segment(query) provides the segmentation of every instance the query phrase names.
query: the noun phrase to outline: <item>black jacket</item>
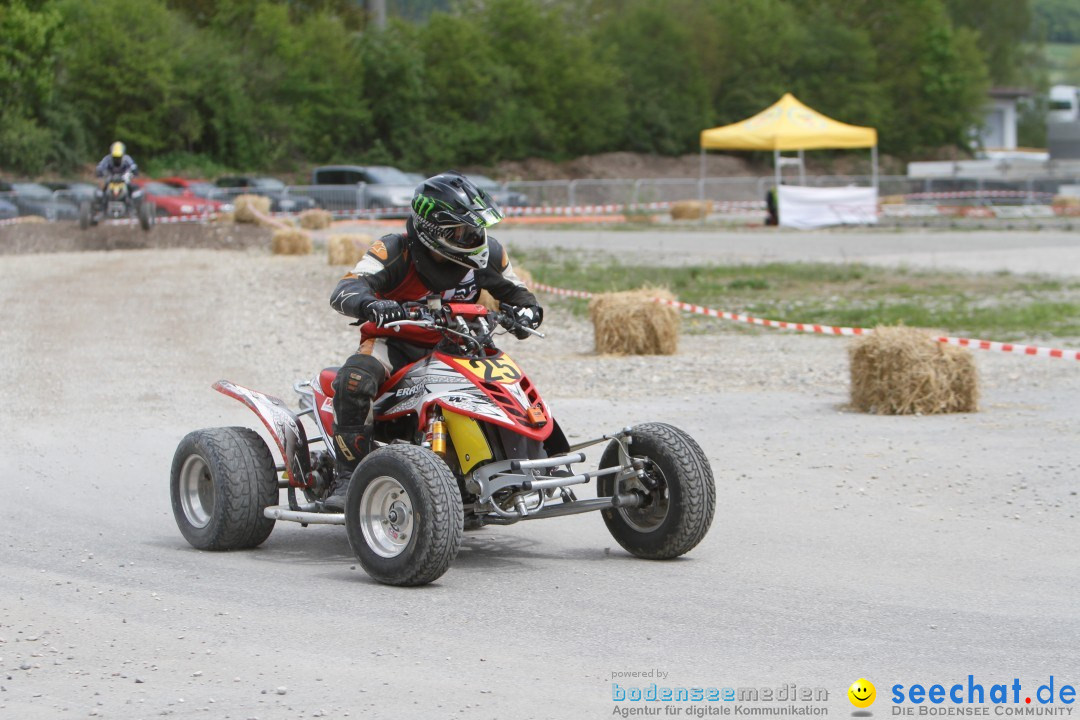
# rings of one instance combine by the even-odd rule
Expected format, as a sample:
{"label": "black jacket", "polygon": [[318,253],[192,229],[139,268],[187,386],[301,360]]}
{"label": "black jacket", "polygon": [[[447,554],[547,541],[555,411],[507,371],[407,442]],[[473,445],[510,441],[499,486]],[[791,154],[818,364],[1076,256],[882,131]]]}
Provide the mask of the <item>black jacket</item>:
{"label": "black jacket", "polygon": [[[331,296],[331,306],[340,313],[353,318],[364,318],[364,310],[368,304],[378,299],[391,299],[399,302],[421,301],[431,294],[440,294],[445,302],[476,303],[481,290],[486,290],[498,301],[519,306],[540,304],[515,273],[507,253],[496,239],[488,237],[489,257],[487,266],[479,271],[452,263],[416,262],[416,253],[427,253],[425,249],[412,247],[406,234],[391,234],[383,237],[372,246],[356,266],[339,281]],[[423,342],[428,339],[404,337],[408,332],[397,335],[402,339]]]}

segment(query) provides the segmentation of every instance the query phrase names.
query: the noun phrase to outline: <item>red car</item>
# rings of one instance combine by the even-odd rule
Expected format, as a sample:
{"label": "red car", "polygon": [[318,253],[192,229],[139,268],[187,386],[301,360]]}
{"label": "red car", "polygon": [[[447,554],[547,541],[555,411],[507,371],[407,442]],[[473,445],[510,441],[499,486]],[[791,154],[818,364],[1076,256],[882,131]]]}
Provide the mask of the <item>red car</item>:
{"label": "red car", "polygon": [[204,199],[213,200],[230,205],[234,196],[209,181],[202,179],[193,179],[173,176],[158,179],[157,181],[178,189],[186,191]]}
{"label": "red car", "polygon": [[[174,186],[171,182],[159,180],[142,180],[136,179],[135,183],[139,185],[144,192],[144,198],[154,204],[159,216],[181,216],[228,212],[233,209],[231,204],[199,196],[187,189]],[[169,177],[168,181],[177,180]]]}

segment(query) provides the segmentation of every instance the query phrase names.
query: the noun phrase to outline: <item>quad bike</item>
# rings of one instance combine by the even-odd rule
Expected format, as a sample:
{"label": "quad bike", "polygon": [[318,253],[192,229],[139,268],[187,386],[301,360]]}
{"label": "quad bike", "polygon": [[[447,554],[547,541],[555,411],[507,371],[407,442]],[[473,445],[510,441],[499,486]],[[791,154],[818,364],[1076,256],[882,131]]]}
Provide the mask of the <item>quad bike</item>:
{"label": "quad bike", "polygon": [[148,232],[154,223],[154,205],[144,200],[142,190],[129,191],[129,176],[113,174],[109,178],[103,190],[93,203],[85,202],[79,206],[79,224],[83,231],[104,219],[115,220],[137,217],[140,227]]}
{"label": "quad bike", "polygon": [[[345,525],[350,544],[362,567],[377,581],[394,585],[422,585],[441,577],[458,553],[464,530],[599,510],[617,543],[642,559],[670,559],[688,552],[704,538],[714,516],[715,490],[710,463],[697,443],[681,430],[663,423],[641,424],[571,446],[531,381],[511,358],[496,348],[492,337],[501,329],[540,333],[517,324],[513,316],[471,304],[442,305],[435,298],[429,305],[407,303],[406,318],[386,327],[417,326],[437,331],[444,338],[426,357],[399,370],[382,385],[374,403],[375,447],[354,470],[342,514],[324,508],[334,471],[332,383],[338,368],[323,369],[316,378],[296,384],[300,412],[291,412],[281,400],[222,380],[212,387],[244,403],[256,413],[274,440],[281,461],[276,463],[263,439],[250,428],[215,428],[191,432],[180,442],[171,467],[171,494],[174,516],[184,537],[199,550],[254,548],[268,538],[277,520]],[[574,470],[586,457],[581,449],[607,442],[597,471]],[[573,488],[596,480],[596,498],[579,499]],[[287,504],[278,505],[280,488],[287,488]]]}

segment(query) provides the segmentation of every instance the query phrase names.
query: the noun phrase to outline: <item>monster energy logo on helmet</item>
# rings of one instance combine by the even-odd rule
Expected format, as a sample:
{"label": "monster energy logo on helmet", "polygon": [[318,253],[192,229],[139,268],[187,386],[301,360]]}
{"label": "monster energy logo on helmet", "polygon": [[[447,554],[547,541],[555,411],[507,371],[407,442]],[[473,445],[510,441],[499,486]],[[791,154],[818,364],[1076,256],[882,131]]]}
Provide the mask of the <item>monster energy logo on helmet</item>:
{"label": "monster energy logo on helmet", "polygon": [[416,195],[412,202],[412,208],[417,214],[423,217],[428,217],[432,211],[439,205],[447,209],[451,209],[451,206],[440,200],[422,195]]}

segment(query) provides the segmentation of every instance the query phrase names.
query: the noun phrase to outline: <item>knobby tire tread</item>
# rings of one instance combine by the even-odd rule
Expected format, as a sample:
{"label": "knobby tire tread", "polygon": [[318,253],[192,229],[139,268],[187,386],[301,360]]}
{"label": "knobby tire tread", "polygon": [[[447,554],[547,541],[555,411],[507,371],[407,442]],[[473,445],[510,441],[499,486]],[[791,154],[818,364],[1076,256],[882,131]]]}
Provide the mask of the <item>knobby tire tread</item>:
{"label": "knobby tire tread", "polygon": [[267,539],[274,527],[276,521],[262,516],[263,507],[276,504],[278,492],[273,458],[266,444],[255,431],[244,427],[227,427],[202,430],[191,433],[184,441],[191,440],[192,450],[201,450],[214,477],[216,502],[223,505],[214,508],[216,517],[210,523],[210,534],[203,545],[204,550],[230,550],[256,547]]}
{"label": "knobby tire tread", "polygon": [[431,519],[417,524],[425,540],[417,543],[418,552],[413,553],[414,564],[407,573],[391,576],[368,570],[378,581],[396,585],[413,586],[430,583],[445,573],[457,555],[463,539],[463,509],[457,484],[446,465],[433,452],[421,447],[401,444],[388,446],[376,452],[392,451],[394,459],[403,464],[422,485],[426,499],[416,498],[414,512],[419,513],[428,510]]}
{"label": "knobby tire tread", "polygon": [[[628,535],[616,531],[612,524],[616,523],[633,532],[613,510],[604,510],[603,515],[616,540],[622,547],[636,556],[654,559],[669,559],[684,554],[700,543],[710,528],[715,512],[716,501],[714,480],[710,464],[703,450],[692,437],[675,427],[665,423],[646,423],[632,428],[633,442],[630,447],[631,456],[636,455],[635,445],[647,438],[666,450],[668,459],[674,462],[680,478],[680,505],[682,519],[675,532],[670,534],[658,548],[647,548],[635,542],[634,534]],[[601,466],[610,466],[606,451]]]}

